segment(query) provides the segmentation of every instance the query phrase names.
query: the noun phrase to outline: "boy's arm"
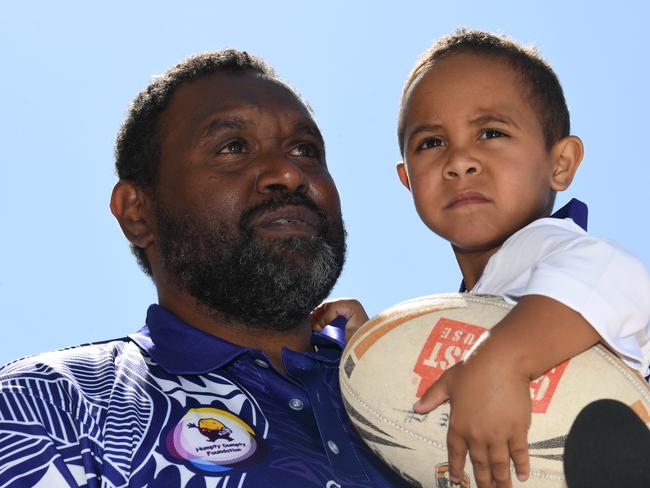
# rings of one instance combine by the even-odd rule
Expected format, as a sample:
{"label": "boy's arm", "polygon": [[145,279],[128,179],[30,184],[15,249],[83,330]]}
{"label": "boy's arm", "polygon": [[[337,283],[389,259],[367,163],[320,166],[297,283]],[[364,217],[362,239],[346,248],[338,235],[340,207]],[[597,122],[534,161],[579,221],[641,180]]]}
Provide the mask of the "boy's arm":
{"label": "boy's arm", "polygon": [[510,458],[512,458],[518,478],[526,479],[530,471],[527,440],[527,431],[530,425],[531,413],[529,382],[563,361],[572,357],[587,349],[599,341],[599,335],[581,315],[558,301],[539,295],[529,295],[522,298],[507,316],[490,331],[490,335],[479,345],[467,359],[447,370],[413,407],[419,413],[429,412],[448,399],[452,405],[448,437],[450,475],[455,482],[461,480],[468,449],[479,488],[492,487],[494,479],[497,488],[510,488]]}
{"label": "boy's arm", "polygon": [[524,295],[543,295],[554,299],[579,313],[598,333],[604,342],[608,345],[630,366],[646,377],[650,372],[650,278],[644,263],[614,242],[588,235],[570,221],[548,218],[542,219],[519,231],[504,243],[500,251],[491,258],[479,282],[472,291],[503,296],[510,300],[518,301]]}

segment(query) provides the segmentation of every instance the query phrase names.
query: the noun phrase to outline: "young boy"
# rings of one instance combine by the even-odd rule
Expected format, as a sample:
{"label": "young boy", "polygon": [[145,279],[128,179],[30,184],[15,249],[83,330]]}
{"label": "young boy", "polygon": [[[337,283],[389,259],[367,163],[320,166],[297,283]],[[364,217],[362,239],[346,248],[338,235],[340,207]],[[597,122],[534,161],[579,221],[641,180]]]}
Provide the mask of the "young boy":
{"label": "young boy", "polygon": [[[432,231],[449,241],[461,269],[464,291],[503,295],[515,307],[468,358],[449,369],[413,407],[419,413],[427,413],[449,399],[453,408],[447,440],[451,481],[462,480],[466,454],[470,454],[478,487],[511,487],[510,458],[519,480],[526,480],[530,471],[526,436],[531,417],[529,382],[557,364],[603,340],[629,364],[646,376],[650,359],[650,279],[643,265],[612,242],[588,236],[571,218],[550,218],[556,193],[568,188],[583,157],[583,143],[569,132],[569,115],[559,81],[549,65],[533,50],[519,46],[508,39],[483,32],[462,30],[437,42],[420,59],[407,79],[401,101],[398,134],[403,161],[396,166],[401,182],[411,191],[419,216]],[[322,323],[336,314],[364,318],[355,301],[329,303],[314,312],[314,322]]]}

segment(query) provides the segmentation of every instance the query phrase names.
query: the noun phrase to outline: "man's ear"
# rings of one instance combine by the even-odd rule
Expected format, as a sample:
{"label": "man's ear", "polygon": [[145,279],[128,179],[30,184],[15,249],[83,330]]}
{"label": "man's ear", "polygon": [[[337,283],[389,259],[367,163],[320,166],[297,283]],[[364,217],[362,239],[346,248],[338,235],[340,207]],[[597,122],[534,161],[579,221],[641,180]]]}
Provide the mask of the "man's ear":
{"label": "man's ear", "polygon": [[110,206],[111,211],[117,220],[123,232],[129,241],[134,245],[141,248],[147,248],[154,240],[152,225],[148,210],[149,197],[144,190],[127,181],[119,181],[115,186],[111,195]]}
{"label": "man's ear", "polygon": [[582,141],[577,136],[569,136],[560,140],[553,146],[552,150],[554,162],[554,170],[552,175],[551,186],[554,191],[563,191],[569,187],[582,160],[584,155],[584,147]]}
{"label": "man's ear", "polygon": [[402,161],[401,161],[397,163],[396,168],[399,178],[402,184],[410,191],[410,182],[409,182],[407,169],[404,162]]}

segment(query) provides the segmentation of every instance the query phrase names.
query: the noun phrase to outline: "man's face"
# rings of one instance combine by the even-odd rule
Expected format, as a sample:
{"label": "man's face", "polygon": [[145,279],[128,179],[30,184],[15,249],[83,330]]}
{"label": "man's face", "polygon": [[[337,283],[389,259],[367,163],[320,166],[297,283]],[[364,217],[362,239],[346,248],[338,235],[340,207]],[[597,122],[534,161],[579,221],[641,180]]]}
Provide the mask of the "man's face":
{"label": "man's face", "polygon": [[548,214],[551,209],[554,195],[550,185],[554,168],[552,153],[546,148],[541,124],[517,76],[505,62],[491,57],[462,53],[439,60],[413,88],[406,106],[404,158],[405,166],[400,175],[404,181],[408,180],[419,215],[429,228],[449,241],[457,250],[488,251],[498,248],[510,235],[533,220]]}
{"label": "man's face", "polygon": [[160,265],[172,275],[179,286],[203,304],[237,321],[253,326],[268,326],[283,330],[296,327],[330,291],[341,271],[345,254],[344,233],[337,190],[327,169],[322,137],[307,109],[285,86],[252,73],[238,74],[219,73],[180,86],[161,118],[161,158],[155,198],[156,227],[155,246]]}

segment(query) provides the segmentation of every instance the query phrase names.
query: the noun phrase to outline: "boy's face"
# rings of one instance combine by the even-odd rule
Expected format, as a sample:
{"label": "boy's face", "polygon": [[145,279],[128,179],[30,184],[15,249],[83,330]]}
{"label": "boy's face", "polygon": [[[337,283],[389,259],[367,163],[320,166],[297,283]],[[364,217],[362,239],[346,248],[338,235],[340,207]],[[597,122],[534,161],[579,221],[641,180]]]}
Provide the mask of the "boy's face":
{"label": "boy's face", "polygon": [[406,104],[404,139],[404,164],[397,165],[400,179],[411,190],[419,216],[431,230],[451,242],[457,251],[494,251],[512,234],[532,221],[549,213],[553,205],[554,191],[567,187],[557,180],[557,149],[546,149],[542,127],[520,80],[505,62],[497,58],[461,52],[439,60],[412,89]]}

